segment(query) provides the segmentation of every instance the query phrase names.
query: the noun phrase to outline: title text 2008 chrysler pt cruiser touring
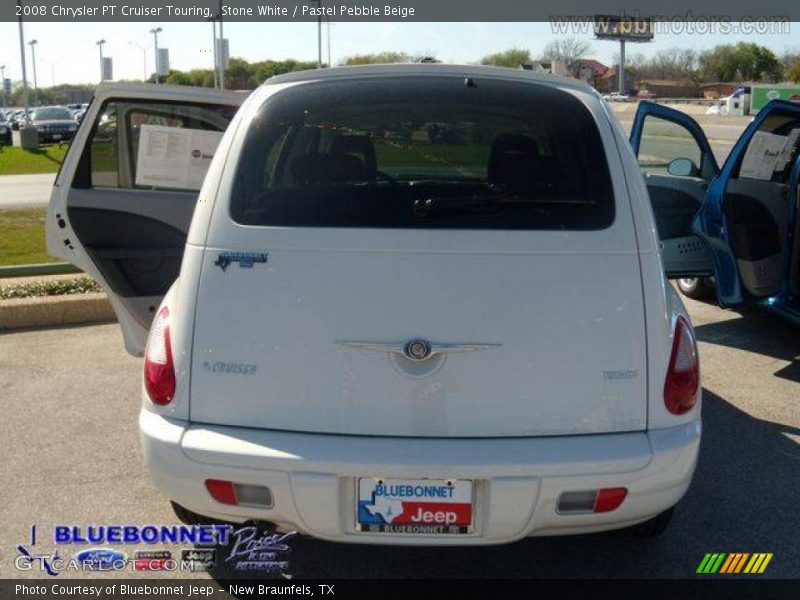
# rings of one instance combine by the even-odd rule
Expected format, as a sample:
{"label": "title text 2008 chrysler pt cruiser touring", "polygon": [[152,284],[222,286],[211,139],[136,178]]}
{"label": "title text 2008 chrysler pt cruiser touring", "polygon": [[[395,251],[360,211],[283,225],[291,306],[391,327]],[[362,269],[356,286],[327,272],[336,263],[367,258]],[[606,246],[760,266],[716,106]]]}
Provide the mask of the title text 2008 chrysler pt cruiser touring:
{"label": "title text 2008 chrysler pt cruiser touring", "polygon": [[[314,71],[275,77],[250,95],[163,86],[101,85],[57,179],[48,214],[49,250],[84,268],[107,288],[131,353],[145,355],[140,435],[149,472],[183,519],[259,520],[333,541],[388,544],[480,544],[508,542],[531,535],[572,534],[628,527],[650,534],[661,530],[691,482],[701,437],[699,367],[694,335],[684,308],[664,276],[692,275],[691,252],[662,252],[644,177],[615,117],[593,90],[572,80],[507,69],[421,64]],[[665,220],[681,216],[666,206]]]}

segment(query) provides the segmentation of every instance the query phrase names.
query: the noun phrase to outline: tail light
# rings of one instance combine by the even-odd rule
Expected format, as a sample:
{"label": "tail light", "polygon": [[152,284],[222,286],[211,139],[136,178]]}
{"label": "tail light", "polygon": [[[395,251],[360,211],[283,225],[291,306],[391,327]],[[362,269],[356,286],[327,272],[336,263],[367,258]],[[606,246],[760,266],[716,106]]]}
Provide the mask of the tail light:
{"label": "tail light", "polygon": [[678,415],[686,413],[695,405],[699,383],[699,363],[696,342],[688,322],[680,316],[676,319],[672,350],[664,388],[664,403],[669,412]]}
{"label": "tail light", "polygon": [[145,353],[144,364],[144,383],[146,392],[149,398],[154,404],[161,405],[169,404],[175,395],[175,373],[171,349],[169,318],[169,311],[165,306],[159,312],[152,324]]}

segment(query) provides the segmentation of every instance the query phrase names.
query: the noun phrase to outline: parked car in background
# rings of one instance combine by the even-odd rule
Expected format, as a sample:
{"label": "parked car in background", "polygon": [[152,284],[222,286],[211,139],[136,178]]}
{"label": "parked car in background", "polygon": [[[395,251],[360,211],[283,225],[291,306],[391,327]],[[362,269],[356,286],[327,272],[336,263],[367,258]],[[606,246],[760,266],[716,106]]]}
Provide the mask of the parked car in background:
{"label": "parked car in background", "polygon": [[30,117],[28,126],[32,127],[36,130],[38,137],[40,143],[66,142],[72,139],[78,127],[72,112],[69,108],[62,106],[51,106],[34,109]]}
{"label": "parked car in background", "polygon": [[615,102],[630,102],[630,96],[616,92],[612,92],[603,96],[606,101]]}
{"label": "parked car in background", "polygon": [[0,144],[11,145],[13,144],[13,137],[11,125],[6,118],[5,114],[0,110]]}
{"label": "parked car in background", "polygon": [[522,70],[431,64],[334,68],[274,77],[256,91],[236,113],[241,96],[216,90],[162,86],[101,85],[58,176],[46,218],[48,249],[102,282],[116,311],[129,352],[145,356],[140,425],[145,461],[155,483],[185,520],[264,521],[329,540],[365,544],[471,545],[510,542],[529,536],[585,533],[634,526],[648,535],[662,531],[693,477],[701,434],[700,382],[696,343],[687,313],[665,276],[691,269],[677,258],[665,268],[641,170],[612,110],[590,87],[574,80]]}

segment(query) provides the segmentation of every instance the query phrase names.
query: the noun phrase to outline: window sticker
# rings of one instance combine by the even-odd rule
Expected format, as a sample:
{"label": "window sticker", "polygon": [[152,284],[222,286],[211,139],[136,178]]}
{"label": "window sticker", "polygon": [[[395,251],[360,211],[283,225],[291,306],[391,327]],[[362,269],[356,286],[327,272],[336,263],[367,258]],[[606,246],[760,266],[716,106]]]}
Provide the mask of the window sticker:
{"label": "window sticker", "polygon": [[137,158],[136,185],[166,188],[199,190],[216,149],[224,133],[222,132],[144,124],[141,128]]}
{"label": "window sticker", "polygon": [[760,131],[754,134],[744,158],[740,172],[740,177],[764,180],[771,180],[787,141],[785,136]]}

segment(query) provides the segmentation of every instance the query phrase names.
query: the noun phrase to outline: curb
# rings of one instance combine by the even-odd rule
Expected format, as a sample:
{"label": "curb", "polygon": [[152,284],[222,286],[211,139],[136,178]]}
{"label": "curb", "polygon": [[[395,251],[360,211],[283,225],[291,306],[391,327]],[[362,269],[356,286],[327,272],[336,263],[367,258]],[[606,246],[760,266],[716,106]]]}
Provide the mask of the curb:
{"label": "curb", "polygon": [[82,273],[80,269],[69,263],[41,263],[39,264],[0,266],[0,279],[5,278],[25,277],[36,276],[44,276],[61,274]]}
{"label": "curb", "polygon": [[101,292],[95,293],[0,300],[0,331],[26,328],[51,327],[79,324],[109,322],[115,321],[116,317],[106,294]]}

